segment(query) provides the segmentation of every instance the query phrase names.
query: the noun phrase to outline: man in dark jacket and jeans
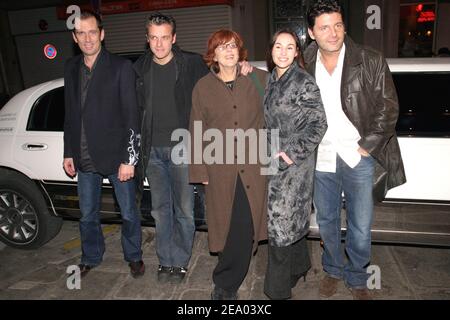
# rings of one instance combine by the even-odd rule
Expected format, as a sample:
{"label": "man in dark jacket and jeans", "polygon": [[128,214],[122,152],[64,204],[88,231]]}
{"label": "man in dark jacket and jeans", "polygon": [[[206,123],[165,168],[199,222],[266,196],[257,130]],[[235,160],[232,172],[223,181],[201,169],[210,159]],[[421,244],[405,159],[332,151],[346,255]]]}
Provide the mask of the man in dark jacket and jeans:
{"label": "man in dark jacket and jeans", "polygon": [[[315,175],[314,205],[316,210],[320,234],[324,245],[322,264],[326,275],[320,283],[319,292],[321,297],[330,297],[336,292],[338,281],[342,278],[355,299],[371,299],[367,286],[367,268],[370,263],[371,249],[371,225],[373,217],[373,182],[378,181],[384,191],[404,183],[406,180],[395,130],[398,113],[398,103],[395,87],[387,64],[382,55],[374,50],[357,45],[346,35],[341,8],[336,1],[326,0],[318,0],[308,11],[309,36],[315,41],[305,51],[304,55],[307,70],[314,75],[319,86],[327,117],[328,129],[319,147]],[[344,256],[341,250],[341,223],[342,191],[346,199],[347,227],[345,250],[349,260],[344,265]]]}
{"label": "man in dark jacket and jeans", "polygon": [[175,20],[171,17],[156,13],[149,17],[146,25],[147,39],[150,49],[135,62],[134,68],[138,76],[137,84],[138,103],[142,110],[143,115],[142,124],[142,152],[143,156],[142,169],[150,184],[152,205],[152,216],[155,220],[156,228],[156,249],[159,260],[158,277],[159,282],[181,282],[185,276],[191,255],[195,230],[194,217],[194,193],[193,186],[189,184],[187,163],[183,164],[172,163],[171,152],[177,141],[171,141],[171,135],[174,130],[180,128],[188,129],[192,102],[192,90],[199,79],[208,73],[208,69],[201,56],[197,54],[183,51],[175,45],[176,39],[176,27]]}
{"label": "man in dark jacket and jeans", "polygon": [[81,276],[85,276],[91,269],[101,263],[105,249],[105,245],[100,220],[101,191],[103,178],[108,178],[113,187],[120,209],[123,222],[122,229],[122,244],[125,260],[129,262],[131,275],[135,277],[144,275],[145,268],[142,258],[140,217],[135,202],[135,191],[134,172],[139,156],[140,141],[139,114],[134,87],[135,75],[130,61],[109,53],[101,44],[105,33],[99,16],[92,12],[83,12],[75,21],[75,28],[73,32],[73,38],[83,53],[70,59],[66,63],[64,71],[65,97],[64,148],[64,169],[69,176],[74,177],[78,174],[78,192],[81,215],[80,226],[82,253],[80,268]]}

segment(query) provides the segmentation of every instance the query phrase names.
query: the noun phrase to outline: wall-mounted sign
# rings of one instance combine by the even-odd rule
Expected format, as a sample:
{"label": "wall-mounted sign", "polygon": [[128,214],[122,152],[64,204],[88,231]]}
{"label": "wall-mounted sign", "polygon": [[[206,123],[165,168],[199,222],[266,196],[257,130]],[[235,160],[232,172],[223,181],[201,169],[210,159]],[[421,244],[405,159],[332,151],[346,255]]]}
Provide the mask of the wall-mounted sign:
{"label": "wall-mounted sign", "polygon": [[57,54],[57,50],[56,50],[55,46],[51,45],[52,44],[48,44],[44,46],[44,53],[45,57],[49,59],[53,59],[55,58]]}
{"label": "wall-mounted sign", "polygon": [[426,22],[430,22],[435,21],[435,13],[432,11],[423,11],[421,12],[420,13],[418,19],[417,17],[417,22],[421,23]]}
{"label": "wall-mounted sign", "polygon": [[[99,9],[102,15],[116,14],[123,13],[169,9],[204,6],[217,5],[227,5],[232,6],[235,0],[151,0],[153,1],[145,0],[121,0],[117,1],[103,1],[99,3]],[[57,6],[57,15],[59,19],[65,19],[69,16],[66,11],[67,6]],[[84,4],[79,6],[82,9],[93,10],[98,11],[89,4]]]}

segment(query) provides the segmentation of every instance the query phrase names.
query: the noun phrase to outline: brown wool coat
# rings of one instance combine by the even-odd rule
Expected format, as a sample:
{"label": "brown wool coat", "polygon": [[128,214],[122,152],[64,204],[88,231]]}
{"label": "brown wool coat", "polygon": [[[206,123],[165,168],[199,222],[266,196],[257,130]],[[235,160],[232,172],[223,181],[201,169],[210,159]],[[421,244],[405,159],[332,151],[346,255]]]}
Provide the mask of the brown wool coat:
{"label": "brown wool coat", "polygon": [[[208,231],[209,248],[211,252],[221,252],[225,245],[229,229],[236,184],[238,173],[240,176],[250,205],[254,230],[254,249],[256,249],[258,241],[267,239],[267,185],[266,176],[260,174],[260,164],[249,164],[248,157],[248,144],[246,144],[246,159],[245,164],[207,164],[190,164],[189,169],[190,183],[196,183],[209,182],[205,187],[206,199],[206,212]],[[225,129],[263,129],[264,125],[263,104],[262,99],[250,77],[239,75],[235,81],[232,91],[214,73],[210,73],[198,81],[193,91],[193,104],[191,112],[190,129],[192,139],[194,139],[193,125],[194,121],[202,121],[202,131],[213,128],[220,130],[223,135],[225,144]],[[266,83],[267,73],[256,68],[254,71],[264,89]],[[194,143],[192,143],[192,161],[194,158]],[[205,142],[202,147],[208,146],[212,142]],[[223,152],[225,163],[226,155],[225,146]]]}

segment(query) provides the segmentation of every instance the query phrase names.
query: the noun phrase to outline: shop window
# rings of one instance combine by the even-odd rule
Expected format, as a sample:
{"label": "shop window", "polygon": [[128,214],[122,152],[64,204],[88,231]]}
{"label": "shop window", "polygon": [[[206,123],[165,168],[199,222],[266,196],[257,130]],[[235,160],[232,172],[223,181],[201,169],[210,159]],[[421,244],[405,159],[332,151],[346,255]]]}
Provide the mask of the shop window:
{"label": "shop window", "polygon": [[435,30],[436,10],[435,4],[427,4],[418,3],[414,4],[405,4],[400,6],[399,46],[398,51],[398,57],[431,57],[433,54],[433,42]]}

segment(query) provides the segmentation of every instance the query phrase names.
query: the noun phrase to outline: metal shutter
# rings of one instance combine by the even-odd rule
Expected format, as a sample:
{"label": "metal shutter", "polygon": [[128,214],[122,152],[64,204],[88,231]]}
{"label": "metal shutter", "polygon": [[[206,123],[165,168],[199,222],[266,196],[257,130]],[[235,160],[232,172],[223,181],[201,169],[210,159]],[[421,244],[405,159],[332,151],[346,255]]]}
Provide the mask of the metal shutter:
{"label": "metal shutter", "polygon": [[[72,39],[71,32],[66,29],[65,20],[56,20],[56,7],[39,9],[12,11],[8,13],[12,32],[15,38],[25,88],[46,81],[62,77],[65,60],[74,55],[76,46]],[[207,40],[211,33],[221,28],[231,28],[232,20],[231,7],[226,5],[209,6],[164,10],[160,12],[171,15],[177,20],[177,43],[182,49],[205,54]],[[138,12],[110,15],[104,15],[105,37],[105,45],[108,50],[115,53],[140,52],[146,50],[145,26],[147,18],[151,12]],[[48,43],[52,44],[59,50],[56,58],[52,60],[45,58],[42,48]],[[39,29],[39,22],[42,18],[48,22],[48,28],[45,32]]]}
{"label": "metal shutter", "polygon": [[[60,31],[66,31],[66,20],[58,20],[56,12],[56,7],[46,7],[48,8],[31,9],[11,11],[8,12],[9,19],[11,30],[12,35],[28,34],[35,33],[51,32]],[[48,23],[46,31],[39,28],[39,20],[44,20]]]}
{"label": "metal shutter", "polygon": [[[177,43],[182,49],[203,54],[205,53],[206,49],[207,40],[211,33],[222,28],[232,28],[231,7],[226,5],[218,5],[216,6],[206,6],[194,8],[185,8],[165,10],[160,10],[161,13],[168,14],[174,17],[177,23]],[[104,16],[105,38],[105,46],[112,52],[120,53],[129,52],[140,52],[146,49],[147,45],[145,35],[146,32],[145,27],[146,21],[151,12],[140,12],[136,13],[129,13]]]}

